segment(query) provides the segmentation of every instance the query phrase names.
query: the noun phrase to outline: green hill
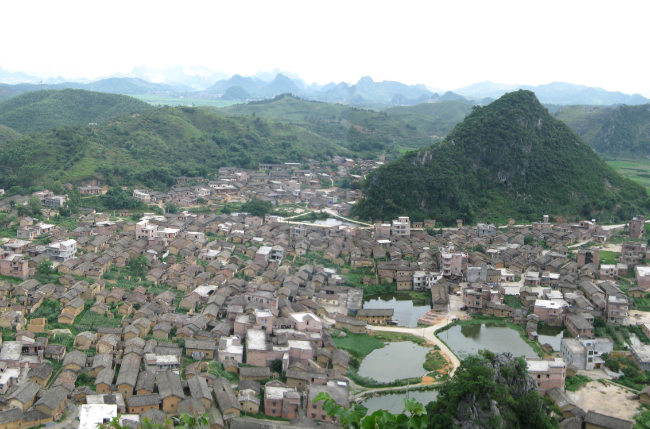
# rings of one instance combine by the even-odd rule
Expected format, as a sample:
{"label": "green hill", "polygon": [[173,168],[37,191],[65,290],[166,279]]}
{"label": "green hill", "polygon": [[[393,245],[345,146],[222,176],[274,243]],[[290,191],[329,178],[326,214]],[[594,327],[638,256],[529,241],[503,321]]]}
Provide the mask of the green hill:
{"label": "green hill", "polygon": [[66,89],[64,90],[47,90],[24,93],[0,103],[0,123],[22,133],[38,132],[53,128],[65,126],[104,122],[115,116],[153,108],[148,104],[128,96],[80,90]]}
{"label": "green hill", "polygon": [[254,168],[260,162],[302,162],[310,158],[327,159],[335,155],[349,155],[348,151],[305,129],[287,124],[252,117],[224,118],[203,109],[186,107],[169,108],[165,107],[117,117],[96,127],[78,126],[65,127],[27,136],[0,147],[0,187],[24,186],[56,180],[72,182],[95,177],[104,179],[109,184],[137,185],[141,184],[160,189],[174,183],[177,175],[206,175],[219,167],[233,165],[244,168]]}
{"label": "green hill", "polygon": [[611,107],[569,106],[556,112],[555,117],[567,123],[589,145],[601,154],[624,155],[641,155],[645,156],[650,154],[650,104],[631,106],[623,105],[615,108]]}
{"label": "green hill", "polygon": [[6,143],[19,139],[22,135],[16,131],[3,125],[0,125],[0,145],[4,143]]}
{"label": "green hill", "polygon": [[621,176],[612,169],[565,124],[551,116],[531,91],[521,90],[509,93],[485,107],[476,107],[442,142],[427,149],[409,153],[398,160],[372,172],[366,179],[365,198],[355,205],[353,212],[362,218],[387,220],[400,215],[409,215],[416,220],[435,219],[449,225],[459,218],[470,224],[480,220],[503,221],[511,216],[519,221],[540,219],[543,214],[577,217],[593,217],[601,221],[629,219],[642,206],[649,202],[645,190],[639,185]]}
{"label": "green hill", "polygon": [[246,100],[251,98],[250,94],[240,86],[233,86],[228,88],[220,98],[223,100]]}
{"label": "green hill", "polygon": [[445,101],[437,103],[424,103],[413,106],[396,106],[385,110],[389,115],[397,117],[406,123],[415,127],[431,136],[439,137],[443,137],[452,130],[455,125],[463,120],[472,110],[472,106],[466,102],[454,101]]}
{"label": "green hill", "polygon": [[279,121],[284,121],[299,125],[363,157],[372,158],[381,153],[386,153],[397,158],[400,149],[412,149],[426,147],[432,143],[431,138],[423,131],[419,130],[396,117],[384,113],[336,104],[303,100],[287,94],[272,99],[231,106],[222,110],[236,116],[254,116]]}

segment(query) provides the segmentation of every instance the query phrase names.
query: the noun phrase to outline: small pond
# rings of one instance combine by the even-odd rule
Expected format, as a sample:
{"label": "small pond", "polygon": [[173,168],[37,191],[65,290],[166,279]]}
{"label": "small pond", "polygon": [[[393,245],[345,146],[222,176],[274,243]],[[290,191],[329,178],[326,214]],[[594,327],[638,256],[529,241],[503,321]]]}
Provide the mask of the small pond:
{"label": "small pond", "polygon": [[554,351],[560,351],[560,347],[563,336],[563,331],[562,327],[550,326],[544,326],[542,327],[538,327],[538,340],[541,345],[548,344],[552,346]]}
{"label": "small pond", "polygon": [[362,225],[344,221],[339,220],[341,219],[333,218],[328,218],[324,220],[306,221],[307,223],[311,223],[319,225],[334,226],[338,226],[342,225],[350,227],[358,227]]}
{"label": "small pond", "polygon": [[430,300],[420,299],[413,299],[409,293],[387,293],[364,296],[363,309],[383,309],[390,308],[394,309],[394,314],[393,318],[397,321],[399,326],[410,327],[416,327],[418,319],[429,311],[431,308]]}
{"label": "small pond", "polygon": [[427,372],[422,366],[430,349],[421,346],[409,341],[388,343],[382,348],[373,351],[363,359],[358,370],[358,374],[363,377],[368,377],[380,382],[389,382],[401,379],[424,376]]}
{"label": "small pond", "polygon": [[496,353],[511,352],[514,356],[537,357],[532,347],[521,338],[518,332],[503,325],[489,323],[487,324],[457,325],[449,329],[438,334],[438,337],[443,340],[454,353],[461,359],[473,354],[477,354],[480,349],[486,349]]}
{"label": "small pond", "polygon": [[[366,399],[362,404],[368,408],[368,415],[380,409],[382,409],[394,414],[401,413],[404,408],[404,404],[403,399],[407,397],[407,393],[401,392],[403,393],[394,393],[376,396]],[[438,395],[438,390],[431,390],[429,391],[413,391],[408,393],[408,399],[415,399],[422,404],[425,405],[432,401],[435,401]]]}

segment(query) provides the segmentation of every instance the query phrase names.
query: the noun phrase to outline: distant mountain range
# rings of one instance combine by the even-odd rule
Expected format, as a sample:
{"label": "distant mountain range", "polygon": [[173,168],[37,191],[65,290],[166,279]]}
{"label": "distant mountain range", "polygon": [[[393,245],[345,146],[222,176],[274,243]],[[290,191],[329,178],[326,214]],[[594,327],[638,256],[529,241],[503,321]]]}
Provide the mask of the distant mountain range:
{"label": "distant mountain range", "polygon": [[631,105],[648,104],[650,100],[639,94],[630,95],[619,92],[613,92],[603,89],[561,82],[555,82],[537,86],[500,84],[487,81],[454,90],[454,92],[465,97],[477,99],[489,97],[495,99],[500,97],[506,93],[522,89],[533,91],[541,103],[546,104],[571,105],[613,105],[624,104]]}
{"label": "distant mountain range", "polygon": [[21,72],[11,72],[0,68],[0,101],[22,93],[42,89],[58,89],[71,88],[130,95],[141,95],[150,94],[178,96],[188,93],[194,99],[219,99],[244,102],[274,97],[281,94],[290,93],[307,99],[348,104],[358,106],[382,108],[386,106],[411,106],[423,103],[434,103],[442,101],[456,101],[484,106],[506,93],[520,89],[533,90],[541,103],[559,105],[636,105],[650,103],[648,99],[639,94],[629,94],[562,82],[555,82],[539,86],[517,85],[483,82],[446,92],[422,84],[410,85],[395,81],[374,81],[370,76],[363,76],[357,83],[333,82],[323,85],[314,83],[309,85],[294,73],[278,69],[258,73],[248,77],[237,74],[229,78],[225,72],[214,71],[201,66],[187,67],[177,65],[165,68],[136,67],[128,74],[118,73],[92,82],[86,79],[68,80],[62,77],[52,77],[44,79]]}

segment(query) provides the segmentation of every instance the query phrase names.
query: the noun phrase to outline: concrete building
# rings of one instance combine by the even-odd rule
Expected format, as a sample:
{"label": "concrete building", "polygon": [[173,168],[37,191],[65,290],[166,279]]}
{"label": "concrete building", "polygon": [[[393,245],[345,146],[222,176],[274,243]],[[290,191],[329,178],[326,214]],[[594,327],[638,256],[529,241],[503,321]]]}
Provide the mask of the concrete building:
{"label": "concrete building", "polygon": [[374,225],[375,234],[375,238],[385,238],[390,237],[391,233],[391,224],[379,222],[376,222]]}
{"label": "concrete building", "polygon": [[601,355],[607,353],[612,353],[614,344],[610,338],[596,338],[592,339],[582,338],[566,338],[561,340],[560,354],[568,366],[573,365],[578,369],[591,370],[599,367],[605,362]]}
{"label": "concrete building", "polygon": [[567,303],[548,300],[541,300],[539,299],[535,301],[534,310],[534,314],[539,317],[539,320],[547,322],[550,326],[559,326],[564,322],[563,314],[563,310]]}
{"label": "concrete building", "polygon": [[641,370],[646,371],[650,371],[650,345],[640,345],[636,346],[631,346],[630,350],[635,361]]}
{"label": "concrete building", "polygon": [[65,262],[75,257],[77,250],[77,242],[72,239],[68,240],[49,244],[46,248],[46,252],[52,262]]}
{"label": "concrete building", "polygon": [[646,254],[647,248],[647,243],[635,242],[631,241],[629,242],[624,242],[621,246],[621,255],[618,262],[622,263],[627,264],[628,268],[633,268],[638,265],[642,265]]}
{"label": "concrete building", "polygon": [[635,238],[640,238],[644,232],[645,224],[646,217],[642,215],[637,215],[629,222],[628,231],[630,237]]}
{"label": "concrete building", "polygon": [[582,267],[589,264],[594,264],[597,268],[599,265],[599,258],[600,248],[593,248],[589,249],[579,249],[577,257],[577,261],[578,267]]}
{"label": "concrete building", "polygon": [[628,300],[622,295],[606,295],[605,299],[606,305],[607,324],[621,324],[623,325],[627,324],[628,310]]}
{"label": "concrete building", "polygon": [[453,276],[459,277],[463,275],[463,269],[466,268],[468,259],[467,254],[462,252],[456,252],[453,244],[445,247],[441,247],[438,251],[438,259],[440,267],[442,271],[442,276],[446,278],[450,278]]}
{"label": "concrete building", "polygon": [[495,225],[490,223],[478,223],[477,226],[477,233],[479,237],[496,237],[497,233],[497,229]]}
{"label": "concrete building", "polygon": [[527,359],[528,371],[530,375],[534,378],[537,384],[539,393],[544,394],[554,387],[564,391],[566,375],[566,362],[561,358],[554,358],[552,359]]}
{"label": "concrete building", "polygon": [[396,235],[410,237],[410,217],[399,217],[399,219],[392,221],[392,227],[391,234]]}
{"label": "concrete building", "polygon": [[348,408],[350,404],[349,395],[349,387],[347,382],[336,380],[329,380],[326,385],[309,385],[306,395],[307,399],[306,416],[311,419],[323,422],[331,422],[333,421],[327,414],[323,408],[323,401],[314,402],[314,398],[321,392],[328,393],[335,403],[343,407]]}
{"label": "concrete building", "polygon": [[650,267],[635,266],[634,270],[635,272],[635,277],[639,287],[644,288],[642,289],[646,290],[650,289]]}

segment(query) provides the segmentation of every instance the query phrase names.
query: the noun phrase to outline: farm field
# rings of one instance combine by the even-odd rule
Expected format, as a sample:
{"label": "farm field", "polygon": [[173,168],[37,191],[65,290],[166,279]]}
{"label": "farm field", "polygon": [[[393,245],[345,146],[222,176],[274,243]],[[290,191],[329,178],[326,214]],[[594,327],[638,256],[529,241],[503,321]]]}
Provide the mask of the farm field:
{"label": "farm field", "polygon": [[188,99],[171,96],[164,96],[143,94],[141,95],[133,95],[134,98],[156,105],[160,104],[172,106],[184,105],[185,106],[193,104],[196,106],[209,106],[221,108],[227,107],[240,102],[212,99],[203,99],[188,97]]}
{"label": "farm field", "polygon": [[620,174],[637,182],[644,186],[650,192],[650,159],[642,158],[631,159],[629,158],[612,158],[610,159],[603,157],[606,163],[616,170]]}

